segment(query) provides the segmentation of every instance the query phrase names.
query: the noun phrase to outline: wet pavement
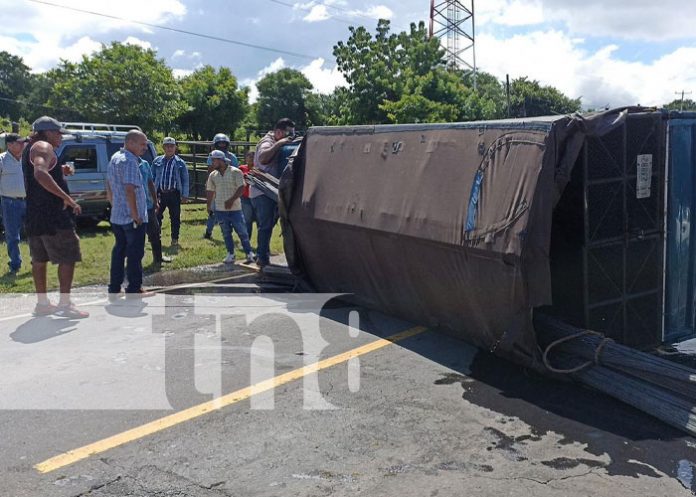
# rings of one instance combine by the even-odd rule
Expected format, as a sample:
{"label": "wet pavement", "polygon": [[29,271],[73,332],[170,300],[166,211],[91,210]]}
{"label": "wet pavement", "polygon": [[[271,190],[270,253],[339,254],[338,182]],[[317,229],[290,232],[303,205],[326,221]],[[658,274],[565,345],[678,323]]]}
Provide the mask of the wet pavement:
{"label": "wet pavement", "polygon": [[2,307],[0,326],[0,496],[288,496],[352,495],[447,496],[475,495],[596,496],[693,496],[696,440],[634,409],[579,385],[551,380],[506,362],[433,329],[346,360],[213,411],[139,437],[42,474],[34,466],[58,455],[112,437],[215,398],[368,345],[414,325],[331,298],[318,308],[313,295],[284,295],[282,284],[264,282],[242,268],[225,280],[179,288],[144,302],[99,302],[96,291],[81,297],[93,315],[85,321],[22,317],[18,303]]}

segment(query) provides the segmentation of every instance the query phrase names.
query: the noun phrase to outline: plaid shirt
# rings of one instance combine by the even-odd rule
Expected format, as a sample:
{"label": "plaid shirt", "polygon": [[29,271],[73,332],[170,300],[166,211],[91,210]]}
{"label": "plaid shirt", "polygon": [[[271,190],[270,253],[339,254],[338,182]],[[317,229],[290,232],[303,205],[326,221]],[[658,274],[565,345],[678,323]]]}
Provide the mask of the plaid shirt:
{"label": "plaid shirt", "polygon": [[224,204],[227,200],[231,198],[240,187],[245,185],[243,173],[238,168],[229,166],[222,175],[218,170],[214,171],[209,175],[206,186],[206,191],[211,191],[215,193],[214,206],[216,211],[237,211],[241,210],[241,202],[240,197],[236,199],[231,208],[226,208]]}
{"label": "plaid shirt", "polygon": [[138,215],[144,222],[148,222],[146,199],[146,195],[143,186],[143,181],[139,167],[141,159],[125,149],[122,149],[113,155],[108,167],[108,180],[112,195],[112,204],[110,220],[112,224],[122,225],[131,224],[133,220],[126,196],[126,185],[133,185],[135,188],[135,192]]}

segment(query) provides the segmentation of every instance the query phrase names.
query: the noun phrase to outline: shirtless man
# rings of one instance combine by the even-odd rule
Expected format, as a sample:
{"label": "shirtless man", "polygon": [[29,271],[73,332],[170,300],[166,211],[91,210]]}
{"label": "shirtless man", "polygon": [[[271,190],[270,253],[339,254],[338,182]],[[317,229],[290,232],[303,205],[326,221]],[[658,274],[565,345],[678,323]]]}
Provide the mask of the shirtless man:
{"label": "shirtless man", "polygon": [[[75,172],[68,166],[56,167],[57,161],[55,150],[61,143],[64,130],[58,121],[48,116],[42,116],[33,123],[29,145],[25,148],[22,158],[22,165],[26,187],[27,210],[25,219],[26,229],[32,262],[32,271],[38,302],[34,310],[34,315],[46,315],[53,314],[64,317],[76,319],[87,318],[89,314],[78,309],[71,301],[70,296],[75,266],[81,259],[79,239],[75,230],[75,216],[81,214],[81,208],[69,195],[65,176]],[[58,275],[60,290],[60,299],[57,306],[50,302],[47,295],[47,266],[48,262],[58,265]]]}

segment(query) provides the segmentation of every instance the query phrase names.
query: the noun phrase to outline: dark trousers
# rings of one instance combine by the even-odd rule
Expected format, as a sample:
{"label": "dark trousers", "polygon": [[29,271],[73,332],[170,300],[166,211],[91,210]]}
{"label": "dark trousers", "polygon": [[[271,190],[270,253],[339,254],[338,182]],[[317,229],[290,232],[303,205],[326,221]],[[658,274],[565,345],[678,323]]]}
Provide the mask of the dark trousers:
{"label": "dark trousers", "polygon": [[154,208],[148,210],[147,237],[151,246],[153,255],[153,260],[156,262],[162,262],[161,228]]}
{"label": "dark trousers", "polygon": [[171,223],[171,240],[178,240],[179,236],[180,228],[181,196],[178,190],[172,191],[160,191],[160,210],[158,216],[158,221],[161,228],[165,209],[169,209],[169,215]]}
{"label": "dark trousers", "polygon": [[143,277],[142,259],[144,255],[147,222],[135,228],[130,224],[122,225],[112,224],[112,228],[115,238],[115,244],[112,251],[110,275],[110,282],[108,288],[109,293],[119,293],[126,275],[128,280],[127,293],[137,292],[141,289]]}

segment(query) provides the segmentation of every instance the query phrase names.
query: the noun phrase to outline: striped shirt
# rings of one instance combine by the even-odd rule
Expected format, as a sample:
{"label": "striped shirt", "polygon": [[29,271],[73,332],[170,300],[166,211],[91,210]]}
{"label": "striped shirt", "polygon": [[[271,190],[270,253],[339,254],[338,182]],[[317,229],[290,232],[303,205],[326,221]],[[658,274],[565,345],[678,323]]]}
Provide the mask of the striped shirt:
{"label": "striped shirt", "polygon": [[112,195],[112,204],[110,220],[111,224],[126,225],[133,222],[126,195],[126,185],[134,185],[138,216],[144,221],[148,223],[146,196],[140,169],[140,159],[129,151],[122,149],[113,155],[108,167],[108,180]]}
{"label": "striped shirt", "polygon": [[158,183],[156,187],[161,190],[173,190],[176,186],[175,176],[176,172],[175,161],[175,155],[169,158],[165,157],[163,160],[163,170],[161,174],[158,179]]}

